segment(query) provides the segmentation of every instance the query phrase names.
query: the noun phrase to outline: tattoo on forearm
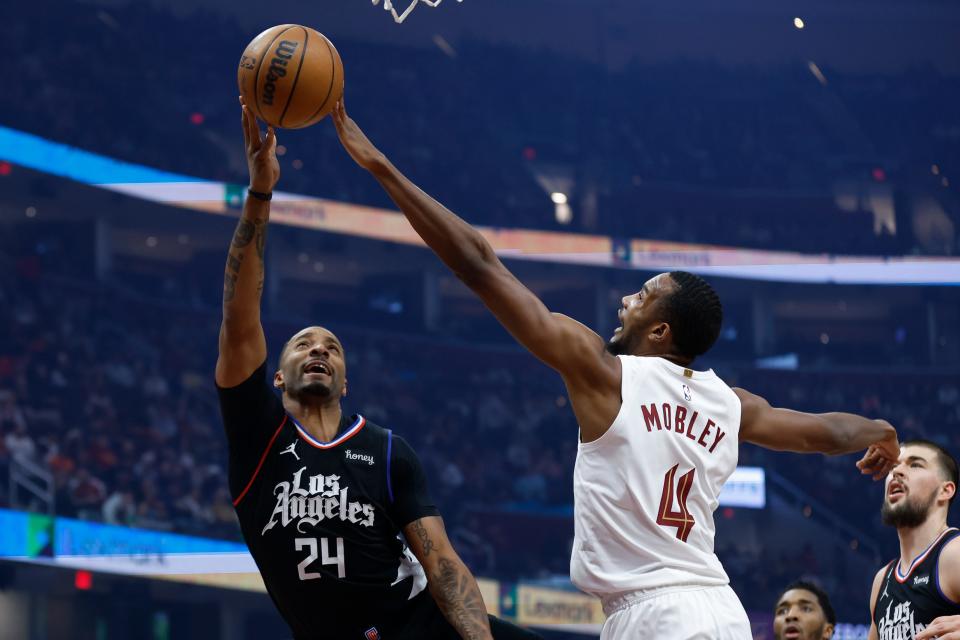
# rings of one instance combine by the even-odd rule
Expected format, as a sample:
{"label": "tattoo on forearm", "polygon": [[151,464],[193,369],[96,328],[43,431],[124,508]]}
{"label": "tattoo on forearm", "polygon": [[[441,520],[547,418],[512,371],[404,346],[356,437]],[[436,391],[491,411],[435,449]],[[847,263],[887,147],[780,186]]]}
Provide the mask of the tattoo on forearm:
{"label": "tattoo on forearm", "polygon": [[256,235],[255,233],[256,241],[256,247],[258,255],[262,262],[264,257],[266,234],[266,224],[262,223],[257,223]]}
{"label": "tattoo on forearm", "polygon": [[436,573],[431,577],[433,584],[431,590],[439,606],[447,619],[464,639],[487,638],[490,633],[488,616],[477,583],[464,565],[448,558],[441,558]]}
{"label": "tattoo on forearm", "polygon": [[233,246],[237,248],[243,248],[249,245],[255,234],[257,225],[245,218],[241,218],[235,231],[232,242]]}
{"label": "tattoo on forearm", "polygon": [[236,286],[237,276],[228,272],[224,275],[224,286],[223,301],[229,303],[235,298],[236,292]]}
{"label": "tattoo on forearm", "polygon": [[237,255],[232,254],[228,254],[227,263],[224,278],[224,292],[223,296],[224,302],[230,302],[235,298],[236,292],[236,286],[239,275],[239,271],[243,260],[243,254],[242,252]]}
{"label": "tattoo on forearm", "polygon": [[[240,218],[232,240],[232,247],[236,249],[243,249],[254,242],[259,259],[259,278],[257,286],[257,297],[261,296],[264,286],[264,256],[266,236],[266,220],[256,220],[252,221],[246,218]],[[235,298],[240,269],[245,255],[244,251],[228,254],[224,283],[224,302],[231,302]]]}
{"label": "tattoo on forearm", "polygon": [[417,520],[413,522],[413,529],[421,543],[424,557],[429,556],[435,545],[432,540],[430,540],[428,533],[424,527],[421,520]]}

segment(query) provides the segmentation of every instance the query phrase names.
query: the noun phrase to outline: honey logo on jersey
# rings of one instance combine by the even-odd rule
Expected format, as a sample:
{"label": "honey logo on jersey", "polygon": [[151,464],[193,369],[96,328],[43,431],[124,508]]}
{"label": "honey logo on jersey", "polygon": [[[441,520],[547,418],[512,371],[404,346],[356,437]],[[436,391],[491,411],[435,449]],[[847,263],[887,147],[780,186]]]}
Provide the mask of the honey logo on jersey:
{"label": "honey logo on jersey", "polygon": [[305,533],[304,526],[314,526],[324,520],[336,519],[366,527],[374,526],[375,512],[373,505],[348,501],[349,487],[340,487],[340,476],[319,474],[308,477],[306,487],[301,485],[306,465],[293,474],[292,482],[282,481],[275,486],[276,505],[261,533],[263,535],[279,523],[283,528],[296,521],[297,532]]}
{"label": "honey logo on jersey", "polygon": [[345,459],[353,461],[357,461],[364,462],[371,466],[375,464],[375,458],[371,455],[352,451],[348,449],[345,452]]}

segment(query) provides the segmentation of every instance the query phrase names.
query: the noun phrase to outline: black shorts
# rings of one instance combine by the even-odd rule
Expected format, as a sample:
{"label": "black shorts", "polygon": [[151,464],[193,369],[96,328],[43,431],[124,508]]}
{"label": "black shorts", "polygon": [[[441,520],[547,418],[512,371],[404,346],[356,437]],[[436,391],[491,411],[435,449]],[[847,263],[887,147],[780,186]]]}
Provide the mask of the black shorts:
{"label": "black shorts", "polygon": [[[445,618],[428,591],[418,595],[415,600],[423,598],[418,604],[416,615],[411,617],[403,636],[404,640],[460,640],[461,637]],[[489,619],[492,635],[495,640],[542,640],[542,636],[491,615]]]}

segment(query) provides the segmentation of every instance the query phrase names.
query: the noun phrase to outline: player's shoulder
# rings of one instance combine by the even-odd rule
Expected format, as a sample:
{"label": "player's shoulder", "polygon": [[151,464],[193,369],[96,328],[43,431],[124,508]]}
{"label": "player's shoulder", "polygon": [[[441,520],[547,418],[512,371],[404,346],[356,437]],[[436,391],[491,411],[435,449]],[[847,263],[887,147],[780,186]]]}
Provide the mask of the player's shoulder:
{"label": "player's shoulder", "polygon": [[368,436],[381,437],[386,437],[390,434],[390,430],[374,422],[368,418],[359,414],[352,416],[354,421],[364,420],[364,431]]}
{"label": "player's shoulder", "polygon": [[878,569],[873,580],[873,591],[875,595],[878,591],[881,584],[893,565],[898,560],[894,559],[889,561]]}
{"label": "player's shoulder", "polygon": [[960,568],[960,529],[954,528],[945,537],[940,552],[940,558],[941,562],[945,561]]}

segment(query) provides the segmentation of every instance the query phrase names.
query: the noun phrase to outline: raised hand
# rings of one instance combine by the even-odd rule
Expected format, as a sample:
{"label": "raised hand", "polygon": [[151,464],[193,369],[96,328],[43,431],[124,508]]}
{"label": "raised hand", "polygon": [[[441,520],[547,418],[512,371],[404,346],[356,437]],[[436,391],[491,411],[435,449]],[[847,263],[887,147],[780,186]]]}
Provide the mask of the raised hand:
{"label": "raised hand", "polygon": [[931,640],[935,639],[944,640],[960,640],[960,615],[942,616],[935,619],[922,631],[915,636],[916,640]]}
{"label": "raised hand", "polygon": [[335,106],[331,114],[339,138],[344,148],[359,166],[371,172],[386,163],[386,158],[371,142],[356,123],[346,113],[344,102],[341,98]]}
{"label": "raised hand", "polygon": [[268,127],[265,140],[261,136],[261,132],[256,118],[245,103],[241,96],[240,101],[242,109],[242,124],[250,181],[249,186],[251,190],[264,193],[272,192],[280,177],[279,163],[276,156],[277,141],[275,131],[272,126]]}
{"label": "raised hand", "polygon": [[[869,447],[864,455],[856,464],[857,468],[865,475],[871,475],[874,480],[884,479],[899,461],[900,449],[896,436],[874,444]],[[881,423],[890,424],[882,420],[876,421]]]}

